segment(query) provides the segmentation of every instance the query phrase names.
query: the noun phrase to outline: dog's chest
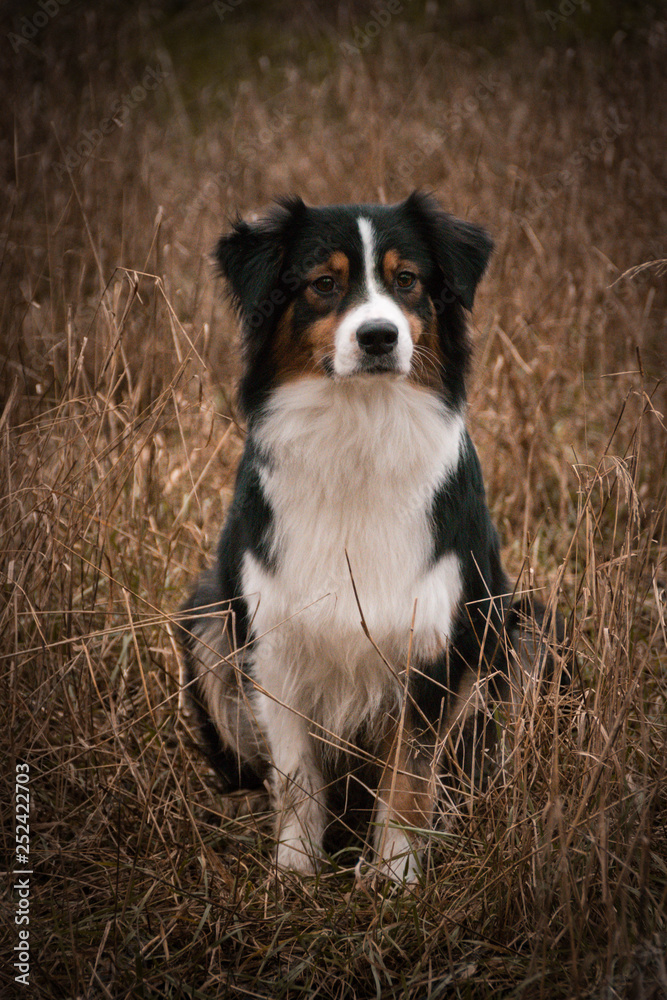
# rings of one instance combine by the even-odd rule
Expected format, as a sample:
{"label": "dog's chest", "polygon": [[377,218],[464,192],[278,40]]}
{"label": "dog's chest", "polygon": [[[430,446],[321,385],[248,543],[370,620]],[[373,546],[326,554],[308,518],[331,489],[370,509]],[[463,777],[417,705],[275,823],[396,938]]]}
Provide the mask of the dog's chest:
{"label": "dog's chest", "polygon": [[244,589],[255,615],[254,635],[279,627],[305,650],[313,646],[320,658],[354,661],[369,647],[360,625],[360,610],[374,639],[389,655],[400,656],[407,645],[414,613],[414,649],[433,654],[444,643],[461,589],[457,558],[449,554],[433,564],[432,497],[458,463],[463,428],[461,416],[446,413],[432,396],[399,381],[369,380],[346,386],[312,379],[279,390],[256,438],[268,460],[261,470],[262,489],[272,512],[272,571],[268,571],[249,555],[244,564]]}

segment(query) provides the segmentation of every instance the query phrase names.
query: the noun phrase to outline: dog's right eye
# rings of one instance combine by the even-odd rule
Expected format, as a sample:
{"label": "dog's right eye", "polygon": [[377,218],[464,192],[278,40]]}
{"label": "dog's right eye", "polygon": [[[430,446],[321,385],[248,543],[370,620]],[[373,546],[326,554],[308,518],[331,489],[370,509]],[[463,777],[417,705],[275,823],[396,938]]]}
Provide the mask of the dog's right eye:
{"label": "dog's right eye", "polygon": [[330,295],[335,291],[336,285],[334,279],[327,275],[323,275],[313,281],[312,286],[320,295]]}
{"label": "dog's right eye", "polygon": [[403,270],[396,276],[395,281],[396,286],[403,291],[407,291],[412,289],[416,283],[417,277],[413,272],[407,270]]}

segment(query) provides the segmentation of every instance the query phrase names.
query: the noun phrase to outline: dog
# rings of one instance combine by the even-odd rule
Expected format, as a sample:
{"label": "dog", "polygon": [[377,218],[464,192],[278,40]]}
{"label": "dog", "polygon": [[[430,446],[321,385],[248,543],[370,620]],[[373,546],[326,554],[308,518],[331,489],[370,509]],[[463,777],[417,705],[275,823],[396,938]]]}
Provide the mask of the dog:
{"label": "dog", "polygon": [[544,609],[533,610],[533,626],[525,623],[526,602],[513,599],[487,503],[479,460],[466,427],[466,383],[471,351],[466,319],[493,249],[484,229],[446,214],[430,194],[417,191],[400,204],[307,207],[299,197],[283,199],[259,222],[236,221],[214,252],[241,320],[243,360],[238,402],[247,420],[247,436],[214,567],[203,575],[183,614],[184,682],[210,757],[231,789],[269,781],[275,812],[278,868],[311,874],[320,864],[331,813],[331,787],[351,777],[373,791],[370,868],[400,882],[419,878],[424,834],[431,825],[444,774],[479,772],[488,727],[483,720],[484,698],[503,695],[513,663],[531,661],[541,669],[548,656],[530,636],[547,621]]}

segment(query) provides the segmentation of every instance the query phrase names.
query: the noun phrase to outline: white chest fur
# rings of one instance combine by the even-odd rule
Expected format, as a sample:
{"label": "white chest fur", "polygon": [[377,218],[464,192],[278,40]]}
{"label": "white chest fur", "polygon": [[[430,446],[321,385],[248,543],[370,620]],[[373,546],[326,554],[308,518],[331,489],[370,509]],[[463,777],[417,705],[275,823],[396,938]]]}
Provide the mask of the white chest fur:
{"label": "white chest fur", "polygon": [[[463,434],[462,416],[446,412],[436,398],[402,380],[370,377],[337,382],[309,378],[281,387],[273,396],[270,409],[255,437],[270,460],[262,473],[262,486],[273,513],[275,572],[268,572],[248,553],[243,566],[243,584],[257,638],[254,669],[258,682],[274,695],[340,734],[354,730],[391,692],[400,690],[399,672],[405,668],[412,620],[414,615],[413,657],[424,660],[434,656],[445,644],[461,590],[458,560],[450,553],[434,564],[431,516],[433,494],[457,465]],[[390,671],[362,631],[346,553],[369,632],[395,671]]]}

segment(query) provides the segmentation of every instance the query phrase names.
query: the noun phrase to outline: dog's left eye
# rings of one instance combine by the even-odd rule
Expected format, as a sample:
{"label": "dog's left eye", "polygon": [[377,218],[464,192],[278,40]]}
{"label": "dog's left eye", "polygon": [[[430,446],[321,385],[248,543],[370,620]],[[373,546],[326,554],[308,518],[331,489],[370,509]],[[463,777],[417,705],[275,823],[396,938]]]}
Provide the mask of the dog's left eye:
{"label": "dog's left eye", "polygon": [[312,281],[313,288],[322,295],[327,295],[331,294],[335,291],[336,285],[334,279],[326,274]]}
{"label": "dog's left eye", "polygon": [[395,283],[398,288],[405,291],[411,289],[416,282],[417,277],[412,271],[403,270],[396,275],[395,279]]}

